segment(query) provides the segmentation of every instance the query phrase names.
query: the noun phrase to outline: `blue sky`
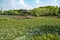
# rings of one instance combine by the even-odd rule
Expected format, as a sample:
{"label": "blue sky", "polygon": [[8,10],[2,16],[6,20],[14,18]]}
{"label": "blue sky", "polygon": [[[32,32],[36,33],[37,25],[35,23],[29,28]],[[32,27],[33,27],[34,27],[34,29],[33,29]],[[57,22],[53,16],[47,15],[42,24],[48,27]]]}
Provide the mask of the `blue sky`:
{"label": "blue sky", "polygon": [[36,7],[45,6],[51,5],[52,6],[57,6],[55,5],[60,6],[60,0],[0,0],[0,8],[2,5],[3,9],[31,9]]}

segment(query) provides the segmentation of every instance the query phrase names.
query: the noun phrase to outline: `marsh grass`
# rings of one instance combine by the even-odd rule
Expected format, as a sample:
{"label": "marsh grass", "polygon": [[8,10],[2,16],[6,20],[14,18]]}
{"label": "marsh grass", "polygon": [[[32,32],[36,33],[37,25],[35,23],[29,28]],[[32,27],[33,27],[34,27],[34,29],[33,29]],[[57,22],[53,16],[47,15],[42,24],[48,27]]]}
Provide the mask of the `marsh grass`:
{"label": "marsh grass", "polygon": [[0,40],[59,40],[60,38],[60,19],[58,18],[51,18],[53,17],[49,18],[51,17],[44,18],[36,17],[38,18],[28,19],[11,19],[13,18],[7,19],[0,19]]}

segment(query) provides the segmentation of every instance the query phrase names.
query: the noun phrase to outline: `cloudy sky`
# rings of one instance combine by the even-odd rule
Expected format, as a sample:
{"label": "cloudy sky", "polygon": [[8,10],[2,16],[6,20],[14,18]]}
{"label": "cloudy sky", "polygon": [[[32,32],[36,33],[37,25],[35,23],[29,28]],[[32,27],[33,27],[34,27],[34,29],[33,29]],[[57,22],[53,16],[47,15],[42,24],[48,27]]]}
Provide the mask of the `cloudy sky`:
{"label": "cloudy sky", "polygon": [[60,0],[0,0],[0,9],[2,5],[3,9],[30,9],[41,6],[48,6],[46,5],[57,6],[55,5],[59,6],[60,4]]}

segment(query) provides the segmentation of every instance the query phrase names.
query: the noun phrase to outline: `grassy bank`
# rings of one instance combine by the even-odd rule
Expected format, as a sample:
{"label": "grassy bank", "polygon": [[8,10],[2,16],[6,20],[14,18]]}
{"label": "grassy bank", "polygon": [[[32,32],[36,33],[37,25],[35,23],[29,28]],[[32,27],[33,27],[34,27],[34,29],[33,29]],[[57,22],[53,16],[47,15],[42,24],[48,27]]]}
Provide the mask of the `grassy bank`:
{"label": "grassy bank", "polygon": [[41,17],[36,17],[38,18],[28,19],[23,19],[25,20],[21,19],[23,20],[17,19],[11,19],[13,18],[7,19],[0,19],[0,40],[59,40],[60,38],[60,18],[44,17],[43,18]]}

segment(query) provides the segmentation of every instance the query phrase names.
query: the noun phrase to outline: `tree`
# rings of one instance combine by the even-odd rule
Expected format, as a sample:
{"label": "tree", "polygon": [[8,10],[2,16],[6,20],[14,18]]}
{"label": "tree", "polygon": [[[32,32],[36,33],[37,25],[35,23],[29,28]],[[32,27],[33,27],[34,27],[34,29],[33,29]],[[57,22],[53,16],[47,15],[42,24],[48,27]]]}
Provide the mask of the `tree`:
{"label": "tree", "polygon": [[60,6],[58,12],[58,16],[60,19]]}
{"label": "tree", "polygon": [[54,10],[54,13],[53,13],[56,17],[58,14],[59,9],[57,5]]}
{"label": "tree", "polygon": [[60,6],[59,9],[58,13],[60,14]]}

